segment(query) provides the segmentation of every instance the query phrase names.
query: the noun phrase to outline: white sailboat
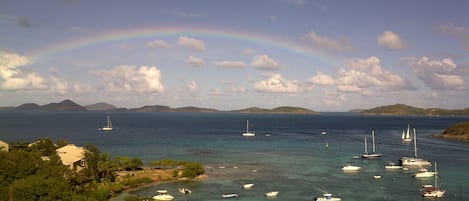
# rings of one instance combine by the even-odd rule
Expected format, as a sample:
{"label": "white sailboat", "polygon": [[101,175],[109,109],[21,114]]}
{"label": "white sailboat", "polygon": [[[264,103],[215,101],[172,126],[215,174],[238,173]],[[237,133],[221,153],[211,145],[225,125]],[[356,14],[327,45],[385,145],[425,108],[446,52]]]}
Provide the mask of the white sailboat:
{"label": "white sailboat", "polygon": [[107,115],[107,125],[106,125],[103,127],[98,129],[98,130],[103,131],[112,131],[113,129],[112,123],[110,117],[109,112]]}
{"label": "white sailboat", "polygon": [[424,159],[420,158],[418,158],[417,149],[416,132],[414,127],[414,130],[414,151],[414,156],[412,157],[402,157],[400,160],[400,164],[404,166],[431,166],[431,163],[428,161]]}
{"label": "white sailboat", "polygon": [[246,132],[242,133],[242,136],[248,137],[252,137],[255,136],[255,132],[249,131],[249,120],[247,120],[246,125]]}
{"label": "white sailboat", "polygon": [[372,153],[368,153],[368,151],[366,138],[365,136],[364,147],[364,155],[363,153],[362,158],[368,159],[372,159],[379,158],[384,154],[378,153],[376,153],[375,138],[375,133],[373,129],[372,132]]}
{"label": "white sailboat", "polygon": [[317,197],[312,200],[317,201],[341,201],[341,198],[334,197],[333,198],[331,193],[325,193],[324,192],[323,197]]}
{"label": "white sailboat", "polygon": [[438,177],[437,168],[437,164],[435,161],[435,176],[434,185],[423,185],[421,189],[420,189],[422,196],[427,197],[443,197],[446,191],[447,190],[441,189],[438,186]]}
{"label": "white sailboat", "polygon": [[406,131],[403,130],[401,138],[403,142],[411,142],[412,140],[412,138],[410,136],[410,126],[408,123],[408,127]]}
{"label": "white sailboat", "polygon": [[156,200],[165,201],[169,201],[174,200],[174,196],[173,196],[169,194],[167,194],[167,190],[157,190],[158,194],[158,195],[153,196],[152,199]]}

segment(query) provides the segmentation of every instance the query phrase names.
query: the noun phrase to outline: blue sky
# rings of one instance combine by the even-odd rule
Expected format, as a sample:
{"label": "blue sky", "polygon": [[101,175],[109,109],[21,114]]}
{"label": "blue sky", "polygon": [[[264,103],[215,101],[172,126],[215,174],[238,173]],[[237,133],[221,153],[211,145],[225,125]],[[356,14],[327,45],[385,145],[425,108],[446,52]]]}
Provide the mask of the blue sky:
{"label": "blue sky", "polygon": [[98,1],[64,0],[36,1],[6,0],[0,2],[0,106],[14,106],[31,102],[42,104],[70,99],[82,105],[105,102],[121,107],[131,108],[146,105],[165,105],[173,107],[192,106],[229,110],[250,107],[272,108],[280,106],[297,106],[319,111],[341,111],[400,103],[421,107],[434,107],[460,109],[468,107],[469,91],[469,1],[335,1],[331,0],[213,1]]}

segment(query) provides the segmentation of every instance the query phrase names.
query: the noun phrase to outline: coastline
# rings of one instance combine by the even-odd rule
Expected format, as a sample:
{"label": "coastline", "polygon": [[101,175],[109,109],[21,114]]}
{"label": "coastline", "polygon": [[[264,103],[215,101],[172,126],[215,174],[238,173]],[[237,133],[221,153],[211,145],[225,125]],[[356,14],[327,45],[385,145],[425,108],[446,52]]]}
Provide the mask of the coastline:
{"label": "coastline", "polygon": [[207,173],[198,176],[194,178],[188,178],[182,177],[184,178],[173,177],[172,172],[177,169],[154,169],[146,167],[141,170],[127,171],[116,171],[118,176],[116,180],[123,179],[122,177],[129,177],[133,179],[145,178],[150,178],[152,182],[130,187],[126,185],[121,192],[115,193],[107,200],[112,201],[116,201],[121,199],[118,198],[124,197],[130,193],[138,190],[144,188],[156,185],[165,183],[169,183],[181,181],[197,181],[202,180],[208,177]]}

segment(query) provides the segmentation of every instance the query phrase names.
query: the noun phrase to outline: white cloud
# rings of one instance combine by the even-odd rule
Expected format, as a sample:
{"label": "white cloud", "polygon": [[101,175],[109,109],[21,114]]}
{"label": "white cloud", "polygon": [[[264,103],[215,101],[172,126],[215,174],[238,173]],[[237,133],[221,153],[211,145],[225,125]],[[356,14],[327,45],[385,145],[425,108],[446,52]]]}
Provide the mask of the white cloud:
{"label": "white cloud", "polygon": [[335,83],[335,81],[333,77],[319,72],[314,76],[313,76],[309,79],[308,80],[309,83],[316,85],[322,85],[327,86],[334,85]]}
{"label": "white cloud", "polygon": [[61,95],[65,95],[67,92],[68,94],[69,86],[68,82],[61,78],[60,77],[56,68],[55,67],[51,67],[49,70],[49,72],[51,75],[51,81],[49,90],[53,92]]}
{"label": "white cloud", "polygon": [[155,41],[148,42],[146,45],[146,47],[153,48],[172,48],[173,46],[167,42],[162,40],[153,40]]}
{"label": "white cloud", "polygon": [[215,64],[215,66],[222,68],[243,68],[247,65],[243,62],[241,61],[217,61],[213,64]]}
{"label": "white cloud", "polygon": [[255,51],[252,49],[246,49],[242,51],[242,54],[245,55],[251,55],[255,54]]}
{"label": "white cloud", "polygon": [[465,82],[463,78],[459,75],[457,75],[457,67],[455,63],[449,58],[442,59],[441,61],[435,60],[431,60],[427,57],[423,57],[419,59],[413,58],[406,58],[407,62],[413,69],[418,78],[419,78],[429,87],[435,90],[459,90],[465,88]]}
{"label": "white cloud", "polygon": [[26,57],[13,53],[0,50],[0,89],[9,90],[39,89],[43,89],[47,88],[45,79],[36,72],[22,70],[21,67],[30,63],[30,60]]}
{"label": "white cloud", "polygon": [[381,91],[391,91],[414,90],[415,88],[408,79],[405,79],[394,73],[382,69],[380,65],[380,60],[376,57],[373,56],[366,59],[351,59],[346,62],[349,69],[339,69],[336,76],[332,76],[320,73],[318,73],[307,80],[307,82],[314,85],[335,86],[337,91],[347,93],[357,93],[363,95],[370,95],[374,89]]}
{"label": "white cloud", "polygon": [[241,86],[235,87],[237,86],[232,86],[231,88],[231,92],[236,93],[246,93],[247,91],[247,89],[245,87]]}
{"label": "white cloud", "polygon": [[443,24],[438,28],[444,33],[448,33],[459,40],[463,48],[467,51],[469,51],[469,34],[465,29],[464,27],[455,25],[453,24]]}
{"label": "white cloud", "polygon": [[205,66],[205,63],[203,59],[193,56],[188,56],[190,57],[186,60],[186,64],[187,63],[195,67],[200,67]]}
{"label": "white cloud", "polygon": [[315,32],[311,32],[305,36],[306,39],[312,43],[314,47],[329,49],[339,51],[346,51],[354,49],[350,46],[350,45],[348,41],[345,39],[337,40],[326,37],[320,36],[316,33]]}
{"label": "white cloud", "polygon": [[192,93],[200,91],[199,90],[199,86],[197,82],[195,81],[189,81],[186,86],[187,86],[188,91]]}
{"label": "white cloud", "polygon": [[290,81],[285,79],[279,74],[267,74],[265,75],[266,79],[258,82],[254,83],[254,89],[257,91],[262,92],[283,93],[293,93],[302,92],[301,86],[300,85],[298,81],[294,80],[295,81]]}
{"label": "white cloud", "polygon": [[177,44],[180,46],[189,48],[193,50],[201,52],[205,51],[205,46],[203,41],[188,37],[184,36],[182,36],[178,38]]}
{"label": "white cloud", "polygon": [[107,90],[114,92],[135,92],[140,93],[157,92],[164,92],[164,86],[162,82],[162,76],[160,71],[157,67],[141,66],[139,69],[134,66],[121,65],[113,68],[109,70],[105,70],[95,71],[96,74],[101,76],[104,81],[106,85]]}
{"label": "white cloud", "polygon": [[398,34],[395,33],[391,31],[384,31],[379,37],[378,35],[377,41],[378,45],[379,45],[392,50],[400,50],[404,48],[405,48],[405,44]]}
{"label": "white cloud", "polygon": [[256,68],[263,70],[275,70],[281,68],[282,66],[281,64],[275,61],[271,58],[268,56],[264,54],[265,55],[261,55],[254,57],[252,62],[251,65]]}

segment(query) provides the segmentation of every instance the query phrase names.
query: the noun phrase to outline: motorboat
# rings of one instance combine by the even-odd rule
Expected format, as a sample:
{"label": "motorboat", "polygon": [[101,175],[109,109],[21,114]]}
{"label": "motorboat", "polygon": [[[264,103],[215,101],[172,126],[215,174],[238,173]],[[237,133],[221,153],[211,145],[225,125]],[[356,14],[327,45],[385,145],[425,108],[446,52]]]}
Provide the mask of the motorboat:
{"label": "motorboat", "polygon": [[431,162],[421,158],[418,158],[417,149],[416,132],[414,127],[414,156],[412,157],[402,157],[400,160],[400,164],[403,166],[431,166]]}
{"label": "motorboat", "polygon": [[423,168],[422,168],[418,171],[420,172],[415,173],[413,176],[413,177],[418,178],[426,178],[435,176],[438,173],[429,171],[427,169]]}
{"label": "motorboat", "polygon": [[374,175],[373,178],[376,179],[381,179],[383,177],[379,175]]}
{"label": "motorboat", "polygon": [[435,171],[434,169],[435,175],[434,184],[432,185],[423,185],[421,189],[420,190],[422,196],[427,197],[443,197],[446,191],[447,190],[441,189],[438,186],[438,182],[437,165],[435,161]]}
{"label": "motorboat", "polygon": [[250,189],[255,185],[251,183],[248,183],[243,185],[243,189]]}
{"label": "motorboat", "polygon": [[183,194],[188,194],[192,193],[190,189],[182,187],[183,188],[178,188],[178,191]]}
{"label": "motorboat", "polygon": [[362,167],[358,166],[354,166],[350,164],[348,164],[342,167],[343,172],[344,171],[358,171],[362,169]]}
{"label": "motorboat", "polygon": [[323,196],[324,197],[317,197],[312,200],[316,201],[341,201],[341,198],[332,197],[332,194],[328,193],[324,193]]}
{"label": "motorboat", "polygon": [[230,193],[228,194],[222,194],[222,198],[231,198],[238,197],[238,194],[234,193]]}
{"label": "motorboat", "polygon": [[276,197],[279,193],[279,191],[271,191],[264,194],[266,195],[264,196],[269,197]]}
{"label": "motorboat", "polygon": [[156,200],[165,201],[170,201],[174,199],[173,195],[167,194],[167,190],[157,190],[158,195],[153,196],[152,199]]}
{"label": "motorboat", "polygon": [[395,164],[397,163],[391,162],[389,163],[387,163],[389,164],[385,166],[385,169],[390,170],[402,169],[402,166]]}
{"label": "motorboat", "polygon": [[364,155],[363,153],[362,158],[367,159],[374,159],[382,157],[383,154],[379,153],[376,153],[375,140],[375,132],[376,131],[372,130],[372,153],[368,153],[367,143],[366,139],[367,139],[365,136],[364,143]]}
{"label": "motorboat", "polygon": [[247,120],[246,123],[246,132],[242,133],[242,136],[249,137],[253,137],[255,136],[255,132],[251,131],[249,131],[249,120]]}
{"label": "motorboat", "polygon": [[322,131],[321,134],[322,135],[327,135],[327,132],[326,131]]}

